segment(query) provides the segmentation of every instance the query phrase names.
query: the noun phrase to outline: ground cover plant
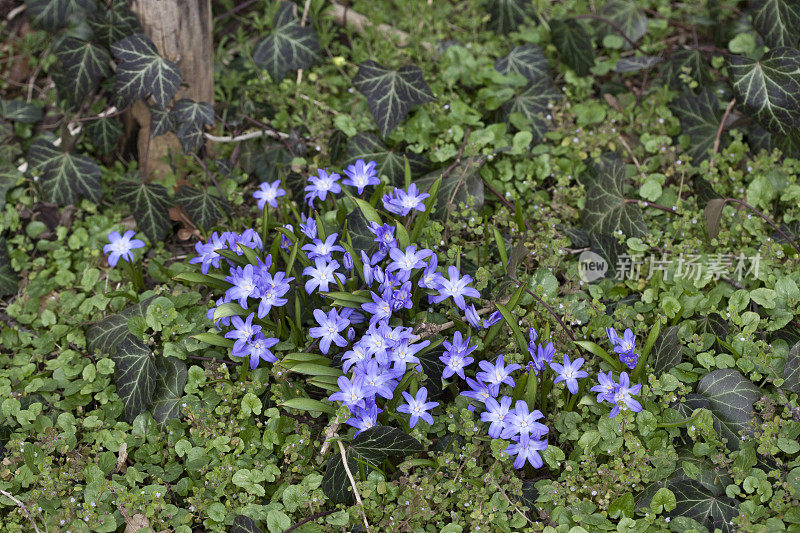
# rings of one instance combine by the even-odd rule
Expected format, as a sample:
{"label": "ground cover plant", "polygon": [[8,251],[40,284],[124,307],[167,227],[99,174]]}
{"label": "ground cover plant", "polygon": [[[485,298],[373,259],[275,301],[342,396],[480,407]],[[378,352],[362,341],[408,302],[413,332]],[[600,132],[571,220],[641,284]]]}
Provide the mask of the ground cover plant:
{"label": "ground cover plant", "polygon": [[[32,0],[0,8],[4,20],[0,88],[0,511],[4,531],[386,531],[711,532],[800,530],[800,181],[800,7],[795,0],[675,3],[663,0],[426,2],[214,1],[214,103],[177,96],[186,83],[178,63],[162,55],[126,2]],[[175,135],[176,146],[161,162],[170,172],[155,174],[146,151],[155,138]],[[144,105],[151,118],[143,153],[129,113]]]}

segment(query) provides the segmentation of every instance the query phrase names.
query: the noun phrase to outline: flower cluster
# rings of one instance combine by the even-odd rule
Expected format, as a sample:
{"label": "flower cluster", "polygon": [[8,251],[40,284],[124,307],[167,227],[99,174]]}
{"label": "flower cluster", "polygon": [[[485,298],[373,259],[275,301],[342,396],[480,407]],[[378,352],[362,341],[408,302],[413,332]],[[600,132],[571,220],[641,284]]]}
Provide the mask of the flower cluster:
{"label": "flower cluster", "polygon": [[633,370],[637,364],[640,357],[634,352],[635,348],[635,336],[631,329],[626,329],[622,337],[619,336],[613,327],[606,327],[607,336],[614,346],[614,350],[618,355],[620,361],[624,363],[629,369]]}
{"label": "flower cluster", "polygon": [[641,384],[630,386],[629,376],[626,372],[622,372],[618,383],[614,381],[612,372],[610,371],[606,374],[600,373],[598,376],[598,385],[593,386],[590,390],[597,393],[597,400],[599,404],[605,401],[611,402],[614,406],[609,414],[609,418],[614,418],[620,413],[622,409],[628,409],[634,412],[638,412],[642,411],[642,405],[631,395],[638,395],[641,390]]}

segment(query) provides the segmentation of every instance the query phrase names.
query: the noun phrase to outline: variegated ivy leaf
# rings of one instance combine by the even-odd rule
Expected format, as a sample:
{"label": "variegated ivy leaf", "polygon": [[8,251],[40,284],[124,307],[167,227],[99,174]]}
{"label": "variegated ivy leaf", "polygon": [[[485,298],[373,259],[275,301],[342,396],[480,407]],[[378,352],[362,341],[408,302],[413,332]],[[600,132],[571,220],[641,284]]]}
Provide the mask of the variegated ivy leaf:
{"label": "variegated ivy leaf", "polygon": [[16,294],[18,290],[19,277],[18,276],[11,266],[11,261],[8,253],[6,239],[0,234],[0,297],[4,297],[12,294]]}
{"label": "variegated ivy leaf", "polygon": [[690,479],[683,479],[669,484],[669,488],[675,496],[676,508],[668,513],[672,516],[685,516],[691,518],[713,530],[719,529],[724,533],[732,533],[737,530],[733,525],[733,519],[739,515],[739,502],[720,493],[716,490]]}
{"label": "variegated ivy leaf", "polygon": [[539,142],[548,130],[547,122],[544,117],[548,113],[551,104],[560,100],[563,95],[555,86],[549,77],[540,77],[530,83],[512,99],[502,107],[507,117],[516,114],[522,115],[529,126],[535,141]]}
{"label": "variegated ivy leaf", "polygon": [[373,161],[377,162],[376,171],[378,176],[386,175],[389,179],[391,184],[398,186],[403,182],[406,161],[408,161],[412,176],[419,175],[425,172],[429,169],[428,161],[421,155],[388,148],[376,135],[369,133],[358,133],[347,141],[346,149],[347,159],[345,165],[353,164],[358,158],[367,161]]}
{"label": "variegated ivy leaf", "polygon": [[179,416],[180,410],[179,405],[183,396],[188,374],[185,363],[174,357],[159,357],[156,361],[156,382],[152,400],[151,409],[154,419],[163,430],[169,421]]}
{"label": "variegated ivy leaf", "polygon": [[507,34],[516,29],[524,23],[526,17],[530,15],[530,7],[531,3],[527,0],[488,0],[487,9],[490,15],[490,20],[488,26],[494,32],[500,34]]}
{"label": "variegated ivy leaf", "polygon": [[262,529],[258,525],[256,521],[251,518],[244,515],[239,515],[234,518],[232,526],[229,533],[264,533]]}
{"label": "variegated ivy leaf", "polygon": [[626,176],[624,163],[618,158],[613,158],[598,168],[596,176],[587,189],[585,207],[582,213],[582,222],[585,228],[591,232],[608,233],[613,233],[619,230],[628,237],[644,237],[647,233],[647,228],[644,222],[640,209],[634,202],[630,202],[623,194],[623,186]]}
{"label": "variegated ivy leaf", "polygon": [[[480,210],[484,202],[484,185],[479,173],[480,169],[486,160],[487,156],[483,155],[464,157],[461,162],[443,179],[438,192],[436,203],[437,209],[434,216],[442,218],[461,204],[465,204],[476,210]],[[420,191],[428,191],[436,180],[442,175],[442,170],[436,170],[414,181]]]}
{"label": "variegated ivy leaf", "polygon": [[225,212],[222,207],[223,203],[215,196],[206,191],[202,191],[190,186],[182,186],[177,191],[175,197],[175,203],[183,208],[195,224],[204,229],[212,228],[219,220],[225,216]]}
{"label": "variegated ivy leaf", "polygon": [[505,57],[498,59],[495,63],[495,69],[507,76],[514,73],[523,75],[528,81],[533,81],[540,77],[549,77],[549,64],[540,47],[534,44],[528,44],[516,47]]}
{"label": "variegated ivy leaf", "polygon": [[203,102],[196,102],[188,98],[184,98],[175,103],[172,112],[173,119],[177,126],[177,135],[184,151],[188,153],[197,151],[204,144],[204,139],[203,135],[205,126],[213,124],[215,120],[213,107],[209,103]]}
{"label": "variegated ivy leaf", "polygon": [[182,78],[176,64],[159,56],[155,45],[145,35],[138,33],[125,38],[111,45],[111,49],[119,64],[116,71],[115,88],[120,98],[128,104],[151,95],[156,103],[162,107],[167,107],[182,83]]}
{"label": "variegated ivy leaf", "polygon": [[150,120],[151,136],[156,137],[175,130],[175,125],[173,117],[169,110],[156,106],[149,107],[150,115]]}
{"label": "variegated ivy leaf", "polygon": [[682,74],[686,74],[699,83],[700,88],[704,86],[710,81],[710,74],[708,62],[700,51],[695,49],[682,49],[674,52],[666,61],[661,64],[660,69],[661,74],[666,77],[671,88],[678,89],[686,84],[680,79]]}
{"label": "variegated ivy leaf", "polygon": [[87,125],[85,130],[95,148],[102,154],[108,154],[115,150],[118,145],[123,132],[122,122],[114,117],[109,118],[103,118],[92,121]]}
{"label": "variegated ivy leaf", "polygon": [[72,37],[67,37],[60,41],[54,52],[59,61],[61,69],[61,83],[58,88],[65,91],[68,99],[74,103],[79,103],[97,88],[101,80],[111,73],[110,62],[111,58],[106,49],[89,42]]}
{"label": "variegated ivy leaf", "polygon": [[640,56],[621,58],[617,63],[615,68],[616,72],[624,73],[631,72],[638,72],[642,70],[646,70],[651,68],[662,61],[662,58],[654,56]]}
{"label": "variegated ivy leaf", "polygon": [[38,122],[42,117],[42,109],[32,103],[28,103],[20,99],[10,100],[4,100],[0,99],[0,118],[21,123],[32,124]]}
{"label": "variegated ivy leaf", "polygon": [[139,317],[144,318],[146,310],[155,297],[153,296],[130,306],[124,309],[118,313],[112,314],[89,326],[86,332],[86,337],[89,350],[93,352],[99,352],[108,355],[112,353],[117,344],[130,334],[128,326],[128,320],[132,317]]}
{"label": "variegated ivy leaf", "polygon": [[657,377],[681,363],[682,357],[682,347],[677,335],[678,331],[678,326],[671,326],[660,333],[651,350],[649,358],[653,366],[653,372]]}
{"label": "variegated ivy leaf", "polygon": [[132,335],[129,334],[118,343],[111,357],[115,364],[114,382],[116,386],[118,395],[123,402],[125,418],[130,423],[150,405],[155,389],[157,374],[153,355],[148,347]]}
{"label": "variegated ivy leaf", "polygon": [[2,208],[6,198],[6,194],[11,188],[15,187],[19,179],[23,176],[16,166],[8,162],[0,161],[0,208]]}
{"label": "variegated ivy leaf", "polygon": [[782,388],[798,394],[800,394],[800,342],[798,342],[790,349],[784,369],[783,374],[784,383]]}
{"label": "variegated ivy leaf", "polygon": [[87,15],[93,12],[96,7],[94,0],[25,0],[27,17],[33,27],[49,31],[55,31],[67,25],[70,16],[81,14]]}
{"label": "variegated ivy leaf", "polygon": [[171,229],[171,224],[168,211],[172,203],[165,186],[155,183],[145,183],[130,180],[119,183],[117,195],[120,201],[130,203],[137,225],[151,241],[155,242],[164,240]]}
{"label": "variegated ivy leaf", "polygon": [[264,37],[256,43],[253,52],[253,58],[257,66],[268,71],[273,80],[281,81],[289,70],[304,69],[308,68],[319,60],[320,45],[316,34],[310,25],[303,27],[297,17],[295,4],[291,2],[283,2],[274,20],[274,28],[271,33]]}
{"label": "variegated ivy leaf", "polygon": [[591,38],[588,33],[575,18],[564,20],[554,20],[550,21],[552,43],[560,53],[566,64],[580,76],[585,76],[589,74],[589,70],[594,64],[594,52]]}
{"label": "variegated ivy leaf", "polygon": [[368,106],[380,130],[382,136],[386,137],[404,118],[412,106],[436,100],[424,78],[422,70],[417,65],[408,65],[396,70],[388,69],[371,60],[359,64],[359,69],[353,80],[353,86],[367,98]]}
{"label": "variegated ivy leaf", "polygon": [[737,100],[743,103],[745,108],[754,113],[759,122],[769,131],[786,135],[795,127],[800,126],[800,50],[784,47],[779,47],[768,51],[758,60],[736,55],[731,56],[729,60],[729,70]]}
{"label": "variegated ivy leaf", "polygon": [[[639,3],[634,0],[611,0],[606,2],[601,10],[601,15],[617,25],[631,41],[636,42],[640,40],[647,32],[648,24],[648,20],[643,10],[639,7]],[[603,22],[605,34],[616,33],[616,29]]]}
{"label": "variegated ivy leaf", "polygon": [[753,430],[752,421],[755,415],[753,405],[761,396],[760,389],[738,371],[734,369],[717,369],[704,376],[698,385],[697,392],[709,401],[709,410],[713,413],[714,427],[720,438],[726,438],[728,447],[733,450],[738,450],[742,439],[740,433],[751,434]]}
{"label": "variegated ivy leaf", "polygon": [[[694,162],[698,163],[708,158],[709,151],[713,146],[723,113],[719,106],[718,100],[712,89],[704,88],[698,96],[688,91],[684,92],[673,107],[673,111],[680,120],[681,124],[681,132],[689,135],[690,141],[687,152],[692,158]],[[727,133],[723,131],[723,135],[720,138],[720,150],[727,144]]]}
{"label": "variegated ivy leaf", "polygon": [[49,141],[42,139],[37,139],[31,146],[28,152],[28,158],[31,165],[31,171],[40,174],[40,182],[46,200],[60,205],[73,204],[81,197],[85,197],[97,203],[102,199],[102,189],[100,181],[101,171],[95,161],[87,156],[63,152]]}
{"label": "variegated ivy leaf", "polygon": [[774,48],[783,46],[793,48],[797,48],[800,37],[800,3],[796,0],[753,0],[749,2],[753,25],[759,33],[768,47]]}
{"label": "variegated ivy leaf", "polygon": [[138,33],[143,33],[143,29],[138,18],[130,9],[125,0],[113,0],[106,9],[97,10],[88,20],[89,25],[93,31],[94,37],[99,41],[108,46],[129,36]]}

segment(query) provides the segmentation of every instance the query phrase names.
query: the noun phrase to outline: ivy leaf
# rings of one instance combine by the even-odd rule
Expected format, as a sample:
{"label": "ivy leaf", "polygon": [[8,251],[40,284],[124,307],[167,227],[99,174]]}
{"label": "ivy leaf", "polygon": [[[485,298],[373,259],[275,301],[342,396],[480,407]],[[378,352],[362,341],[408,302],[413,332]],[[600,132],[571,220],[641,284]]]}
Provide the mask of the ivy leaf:
{"label": "ivy leaf", "polygon": [[176,64],[159,56],[156,48],[152,41],[143,34],[137,33],[118,41],[111,45],[111,49],[119,64],[116,71],[115,89],[119,96],[128,104],[151,95],[157,104],[163,108],[168,106],[183,81],[180,73]]}
{"label": "ivy leaf", "polygon": [[616,269],[618,265],[620,255],[626,253],[626,249],[613,235],[606,233],[590,233],[589,246],[591,251],[599,255],[606,260],[608,268],[604,278],[610,278],[616,276]]}
{"label": "ivy leaf", "polygon": [[539,142],[548,130],[548,126],[543,116],[548,112],[552,103],[561,99],[562,94],[551,81],[549,77],[540,77],[530,83],[518,94],[502,107],[507,117],[515,113],[521,114],[528,121],[534,142]]}
{"label": "ivy leaf", "polygon": [[489,0],[487,6],[487,10],[490,14],[489,29],[499,34],[507,34],[520,26],[529,14],[529,10],[530,2],[526,0]]}
{"label": "ivy leaf", "polygon": [[110,62],[111,58],[107,50],[100,46],[72,37],[67,37],[61,40],[54,53],[59,61],[61,69],[61,82],[58,88],[65,90],[67,99],[73,103],[80,103],[91,93],[96,90],[102,79],[108,76],[111,72]]}
{"label": "ivy leaf", "polygon": [[244,515],[237,515],[234,519],[229,533],[264,533],[256,521],[249,517]]}
{"label": "ivy leaf", "polygon": [[217,197],[212,195],[207,191],[202,191],[190,186],[182,186],[177,191],[175,197],[175,203],[183,208],[195,224],[204,229],[208,229],[214,226],[225,214],[222,206],[223,204]]}
{"label": "ivy leaf", "polygon": [[731,523],[734,518],[739,515],[738,507],[739,502],[718,493],[704,485],[690,479],[683,479],[669,484],[669,488],[674,494],[676,501],[676,508],[670,512],[670,516],[686,516],[706,525],[713,530],[717,528],[721,529],[723,533],[731,533],[735,530]]}
{"label": "ivy leaf", "polygon": [[684,72],[697,82],[701,87],[705,87],[710,80],[710,74],[708,64],[701,52],[696,49],[683,49],[675,52],[671,55],[667,61],[663,62],[660,68],[660,72],[668,81],[671,88],[677,89],[685,85],[680,77]]}
{"label": "ivy leaf", "polygon": [[594,52],[591,38],[586,30],[574,19],[550,21],[552,42],[563,58],[566,64],[580,76],[585,76],[589,74],[589,70],[594,64]]}
{"label": "ivy leaf", "polygon": [[96,6],[94,0],[26,0],[27,17],[33,27],[53,32],[67,25],[69,17],[82,12],[87,14],[93,12]]}
{"label": "ivy leaf", "polygon": [[379,127],[382,136],[386,137],[403,119],[413,105],[435,101],[432,91],[425,81],[422,70],[417,65],[408,65],[396,70],[387,69],[372,60],[368,60],[359,65],[359,69],[353,80],[354,87],[366,97],[370,111]]}
{"label": "ivy leaf", "polygon": [[113,0],[107,8],[96,11],[92,16],[88,18],[88,23],[93,32],[94,37],[107,46],[133,34],[140,33],[144,33],[138,17],[130,10],[125,0]]}
{"label": "ivy leaf", "polygon": [[213,124],[215,120],[213,107],[209,103],[203,102],[196,102],[188,98],[184,98],[175,103],[172,112],[174,122],[178,125],[176,133],[185,153],[196,152],[204,143],[204,126]]}
{"label": "ivy leaf", "polygon": [[159,425],[163,429],[170,420],[179,417],[179,404],[183,396],[185,387],[188,377],[188,373],[184,362],[174,357],[159,357],[156,361],[156,382],[152,400],[151,410],[154,418]]}
{"label": "ivy leaf", "polygon": [[[486,160],[486,155],[466,157],[444,178],[438,192],[436,206],[438,217],[444,216],[449,211],[462,204],[470,205],[474,209],[479,210],[484,204],[484,184],[478,172]],[[420,191],[427,191],[442,174],[441,170],[437,170],[415,181]]]}
{"label": "ivy leaf", "polygon": [[783,374],[784,383],[782,388],[800,394],[800,342],[798,342],[790,349],[784,369]]}
{"label": "ivy leaf", "polygon": [[642,55],[643,56],[628,57],[619,59],[615,68],[616,72],[621,73],[639,72],[640,71],[649,69],[662,61],[663,59],[656,56]]}
{"label": "ivy leaf", "polygon": [[95,161],[87,156],[62,152],[48,140],[38,139],[31,146],[28,153],[29,161],[33,169],[41,174],[41,184],[46,200],[60,205],[73,204],[82,196],[98,203],[103,195],[100,181],[101,171]]}
{"label": "ivy leaf", "polygon": [[541,77],[549,77],[549,64],[540,47],[534,44],[526,44],[526,45],[515,47],[511,51],[506,57],[496,60],[494,68],[506,76],[514,73],[522,75],[529,81],[533,81]]}
{"label": "ivy leaf", "polygon": [[678,330],[678,326],[671,326],[659,334],[653,346],[649,356],[652,363],[654,375],[659,376],[680,363],[682,359],[682,350],[677,334]]}
{"label": "ivy leaf", "polygon": [[[600,14],[617,25],[622,31],[631,41],[636,42],[640,40],[647,32],[648,24],[648,20],[643,11],[634,0],[610,0],[604,4]],[[614,33],[617,31],[609,25],[605,24],[605,34]]]}
{"label": "ivy leaf", "polygon": [[[424,448],[421,443],[401,430],[386,426],[375,426],[360,433],[352,442],[346,452],[348,467],[352,473],[357,472],[359,464],[365,464],[377,468],[388,456],[405,456],[423,451]],[[325,495],[335,503],[351,504],[353,500],[352,490],[343,463],[341,453],[337,453],[327,462],[326,471],[322,481],[322,488]]]}
{"label": "ivy leaf", "polygon": [[273,31],[255,44],[253,52],[253,59],[258,67],[266,69],[274,81],[281,81],[289,70],[304,69],[308,68],[317,62],[320,56],[320,45],[316,34],[310,26],[302,27],[296,15],[296,5],[291,2],[283,2],[275,17]]}
{"label": "ivy leaf", "polygon": [[6,239],[0,235],[0,297],[4,297],[9,295],[16,294],[18,290],[19,278],[18,276],[11,266],[11,261],[8,253]]}
{"label": "ivy leaf", "polygon": [[582,221],[585,228],[590,232],[603,233],[612,233],[619,229],[628,237],[644,237],[648,232],[640,210],[634,203],[628,202],[622,191],[625,178],[625,165],[620,159],[614,158],[599,169],[596,177],[587,189],[585,207],[582,213]]}
{"label": "ivy leaf", "polygon": [[736,55],[731,56],[729,60],[729,70],[737,100],[743,102],[745,108],[752,112],[765,128],[774,133],[789,134],[792,128],[800,124],[800,50],[784,47],[778,47],[768,51],[758,60]]}
{"label": "ivy leaf", "polygon": [[12,163],[4,162],[0,164],[0,208],[2,208],[5,203],[7,192],[11,189],[16,186],[19,180],[22,176],[21,172]]}
{"label": "ivy leaf", "polygon": [[115,346],[130,333],[128,326],[128,320],[132,317],[139,317],[144,318],[148,306],[155,297],[150,297],[136,304],[131,305],[118,313],[112,314],[97,322],[89,326],[86,332],[86,336],[88,349],[92,352],[99,352],[105,354],[111,354]]}
{"label": "ivy leaf", "polygon": [[[719,102],[712,90],[705,88],[696,96],[688,91],[683,92],[674,106],[673,111],[681,122],[681,132],[689,135],[690,141],[686,153],[691,156],[694,162],[698,163],[708,158],[708,151],[712,149],[723,113],[719,108]],[[723,129],[723,134],[720,139],[720,149],[727,144],[727,134]]]}
{"label": "ivy leaf", "polygon": [[128,333],[117,345],[112,357],[115,364],[114,381],[119,395],[124,404],[125,419],[129,422],[133,421],[137,415],[146,410],[151,401],[155,389],[156,377],[156,367],[150,349],[132,335]]}
{"label": "ivy leaf", "polygon": [[38,122],[42,117],[42,109],[33,104],[26,102],[20,99],[10,100],[4,100],[0,99],[0,116],[4,119],[27,124],[32,124]]}
{"label": "ivy leaf", "polygon": [[786,47],[797,48],[800,37],[800,3],[796,0],[751,0],[750,5],[753,25],[769,48]]}
{"label": "ivy leaf", "polygon": [[86,126],[85,130],[95,148],[102,154],[108,154],[114,151],[117,147],[123,132],[123,127],[121,121],[114,117],[110,118],[103,118],[92,121]]}
{"label": "ivy leaf", "polygon": [[150,116],[151,137],[156,137],[165,134],[169,132],[174,131],[175,127],[173,116],[170,111],[158,106],[149,106]]}
{"label": "ivy leaf", "polygon": [[155,242],[164,240],[171,228],[168,210],[172,204],[165,186],[155,183],[142,183],[138,181],[126,181],[119,184],[118,189],[118,199],[131,205],[137,225],[151,241]]}
{"label": "ivy leaf", "polygon": [[751,421],[754,417],[753,405],[761,396],[760,389],[738,371],[733,369],[717,369],[704,376],[698,385],[697,392],[709,401],[709,410],[713,413],[714,427],[720,437],[726,437],[729,449],[738,450],[741,440],[740,431],[752,433]]}
{"label": "ivy leaf", "polygon": [[378,176],[386,175],[392,184],[397,186],[403,182],[405,169],[405,162],[408,161],[412,176],[422,174],[429,169],[428,161],[422,156],[417,154],[397,151],[389,148],[375,135],[371,133],[358,133],[347,141],[346,152],[348,159],[345,164],[353,164],[358,159],[377,162],[376,171]]}

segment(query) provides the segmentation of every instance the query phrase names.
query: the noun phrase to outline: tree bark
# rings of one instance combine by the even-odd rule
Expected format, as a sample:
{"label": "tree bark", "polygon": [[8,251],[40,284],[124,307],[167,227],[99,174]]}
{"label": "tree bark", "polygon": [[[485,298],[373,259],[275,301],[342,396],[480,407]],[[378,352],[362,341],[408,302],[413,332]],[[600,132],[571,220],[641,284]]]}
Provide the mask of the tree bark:
{"label": "tree bark", "polygon": [[[189,98],[197,102],[207,102],[213,104],[214,93],[213,80],[213,33],[211,0],[129,0],[130,9],[139,16],[146,35],[152,40],[161,56],[176,63],[183,78],[183,86],[178,90],[175,99]],[[150,114],[144,102],[140,101],[133,106],[132,114],[140,127],[137,142],[140,168],[146,168],[148,175],[155,177],[171,172],[167,157],[171,151],[181,151],[177,137],[171,133],[151,139],[149,134],[150,128]]]}

